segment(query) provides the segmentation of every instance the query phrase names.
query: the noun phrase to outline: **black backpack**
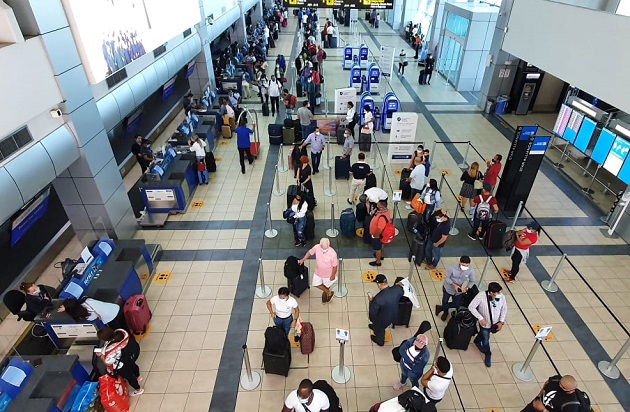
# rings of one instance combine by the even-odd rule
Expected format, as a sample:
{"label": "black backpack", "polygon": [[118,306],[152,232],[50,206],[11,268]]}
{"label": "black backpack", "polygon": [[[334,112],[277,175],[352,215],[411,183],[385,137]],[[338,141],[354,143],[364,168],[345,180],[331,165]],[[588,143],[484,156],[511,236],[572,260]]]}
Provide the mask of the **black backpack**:
{"label": "black backpack", "polygon": [[284,274],[285,278],[291,280],[299,277],[302,272],[304,265],[300,266],[298,262],[298,258],[294,256],[290,256],[285,260],[284,269]]}
{"label": "black backpack", "polygon": [[313,383],[313,389],[317,389],[325,393],[328,398],[330,405],[328,412],[342,412],[342,407],[340,403],[340,400],[336,393],[334,389],[327,381],[323,380],[319,380]]}
{"label": "black backpack", "polygon": [[[575,393],[577,400],[574,402],[569,402],[569,404],[579,403],[579,412],[592,412],[593,410],[591,404],[590,398],[588,394],[576,388]],[[559,383],[563,375],[554,375],[547,380],[550,382]]]}
{"label": "black backpack", "polygon": [[415,390],[411,389],[404,392],[398,396],[398,403],[409,412],[436,412],[437,410],[434,404],[428,402],[423,394]]}
{"label": "black backpack", "polygon": [[290,350],[290,344],[285,333],[283,329],[274,326],[267,328],[264,334],[265,340],[264,352],[280,355],[284,354]]}

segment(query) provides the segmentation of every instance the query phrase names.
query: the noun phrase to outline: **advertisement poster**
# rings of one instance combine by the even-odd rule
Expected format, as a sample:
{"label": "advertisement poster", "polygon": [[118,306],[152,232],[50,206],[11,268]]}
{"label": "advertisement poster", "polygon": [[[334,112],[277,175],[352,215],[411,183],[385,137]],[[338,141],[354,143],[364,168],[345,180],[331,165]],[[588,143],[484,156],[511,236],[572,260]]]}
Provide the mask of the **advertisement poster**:
{"label": "advertisement poster", "polygon": [[624,161],[627,156],[630,149],[630,143],[624,139],[620,137],[616,137],[613,144],[611,149],[603,165],[603,167],[611,173],[616,176],[620,171]]}
{"label": "advertisement poster", "polygon": [[418,113],[397,112],[392,118],[392,122],[390,134],[390,142],[388,154],[389,161],[392,163],[409,163],[416,145],[415,143],[418,118]]}
{"label": "advertisement poster", "polygon": [[344,88],[340,89],[335,89],[334,113],[339,114],[343,114],[347,113],[347,103],[352,102],[356,109],[357,105],[356,98],[357,100],[356,92],[356,88]]}
{"label": "advertisement poster", "polygon": [[283,0],[283,5],[286,7],[291,7],[324,8],[343,8],[345,3],[343,0]]}
{"label": "advertisement poster", "polygon": [[385,46],[381,46],[380,51],[379,66],[381,69],[381,75],[385,77],[391,77],[393,72],[395,51],[395,47]]}

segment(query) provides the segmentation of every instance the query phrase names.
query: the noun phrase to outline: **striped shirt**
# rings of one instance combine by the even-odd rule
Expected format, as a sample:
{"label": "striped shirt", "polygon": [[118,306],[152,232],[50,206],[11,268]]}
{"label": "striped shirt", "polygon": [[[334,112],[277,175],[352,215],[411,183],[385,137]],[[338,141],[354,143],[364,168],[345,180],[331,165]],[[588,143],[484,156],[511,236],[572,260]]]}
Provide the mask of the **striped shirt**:
{"label": "striped shirt", "polygon": [[507,311],[506,301],[504,296],[498,301],[493,301],[488,304],[488,295],[485,291],[477,294],[477,295],[471,302],[468,307],[472,314],[474,316],[479,320],[485,319],[486,324],[486,328],[490,328],[491,326],[489,307],[492,309],[492,320],[495,324],[498,322],[505,322]]}

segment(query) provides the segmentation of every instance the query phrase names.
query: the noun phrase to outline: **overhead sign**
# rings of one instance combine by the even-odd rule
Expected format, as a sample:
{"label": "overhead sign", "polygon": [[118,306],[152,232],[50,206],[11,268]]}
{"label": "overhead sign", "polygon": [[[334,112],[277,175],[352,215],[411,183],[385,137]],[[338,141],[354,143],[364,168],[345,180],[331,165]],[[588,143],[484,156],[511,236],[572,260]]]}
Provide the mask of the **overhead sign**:
{"label": "overhead sign", "polygon": [[385,46],[381,46],[380,50],[379,67],[380,67],[382,76],[387,77],[391,77],[393,71],[395,51],[395,47]]}
{"label": "overhead sign", "polygon": [[393,0],[346,0],[342,3],[344,3],[344,7],[354,9],[393,9]]}
{"label": "overhead sign", "polygon": [[390,142],[388,156],[390,163],[408,163],[410,162],[415,145],[416,132],[418,119],[418,114],[410,112],[396,112],[392,117],[392,121],[390,133]]}

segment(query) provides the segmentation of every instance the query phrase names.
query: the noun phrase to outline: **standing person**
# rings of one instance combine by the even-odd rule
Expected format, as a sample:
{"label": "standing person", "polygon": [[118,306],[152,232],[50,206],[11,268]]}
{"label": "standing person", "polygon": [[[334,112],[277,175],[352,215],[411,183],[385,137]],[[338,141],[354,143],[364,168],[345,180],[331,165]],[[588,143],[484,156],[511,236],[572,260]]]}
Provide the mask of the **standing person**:
{"label": "standing person", "polygon": [[436,179],[430,179],[428,185],[424,189],[421,194],[421,198],[423,202],[427,205],[425,213],[425,221],[428,221],[432,215],[434,210],[442,204],[441,196]]}
{"label": "standing person", "polygon": [[367,134],[371,137],[373,132],[374,124],[374,117],[371,109],[369,105],[367,104],[365,105],[364,106],[364,111],[363,122],[360,133],[363,134]]}
{"label": "standing person", "polygon": [[316,106],[316,101],[317,87],[314,81],[313,82],[313,77],[311,74],[307,79],[305,87],[305,91],[307,94],[310,108],[312,113],[315,114]]}
{"label": "standing person", "polygon": [[353,149],[354,144],[354,140],[352,135],[350,129],[346,129],[344,133],[344,145],[343,145],[341,158],[345,159],[346,158],[350,157]]}
{"label": "standing person", "polygon": [[421,383],[422,384],[425,396],[432,404],[436,404],[440,402],[445,394],[451,382],[453,375],[453,369],[451,364],[444,356],[439,356],[433,366],[422,376]]}
{"label": "standing person", "polygon": [[481,181],[483,176],[479,170],[479,165],[477,162],[473,162],[470,166],[469,170],[463,172],[460,178],[463,183],[459,193],[461,197],[460,207],[463,212],[464,208],[468,201],[472,210],[473,205],[472,199],[476,196],[476,190],[474,186],[476,181]]}
{"label": "standing person", "polygon": [[269,103],[269,81],[267,78],[266,74],[263,70],[258,84],[260,92],[261,103]]}
{"label": "standing person", "polygon": [[114,375],[118,375],[125,379],[134,390],[129,395],[133,397],[140,395],[145,391],[138,385],[143,379],[140,374],[140,370],[135,361],[138,357],[140,352],[140,347],[133,336],[121,328],[115,330],[109,327],[103,327],[97,332],[97,336],[100,340],[105,342],[100,352],[99,357],[106,366],[108,373]]}
{"label": "standing person", "polygon": [[435,220],[435,227],[433,227],[429,237],[430,242],[427,242],[425,249],[425,259],[427,263],[424,269],[431,270],[436,268],[440,260],[443,248],[448,238],[450,230],[450,221],[443,210],[437,210],[432,216]]}
{"label": "standing person", "polygon": [[504,271],[510,276],[506,283],[510,283],[514,282],[519,271],[521,261],[526,264],[526,261],[529,256],[531,246],[537,243],[541,229],[540,225],[536,222],[532,221],[523,229],[516,231],[516,239],[514,248],[512,249],[511,258],[512,263],[511,270]]}
{"label": "standing person", "polygon": [[43,312],[47,307],[52,306],[52,298],[45,285],[39,285],[29,282],[22,282],[19,289],[25,294],[25,302],[27,311],[35,316]]}
{"label": "standing person", "polygon": [[197,162],[205,160],[205,148],[206,144],[203,140],[199,139],[198,135],[194,134],[188,142],[190,147],[190,151],[195,153],[195,155]]}
{"label": "standing person", "polygon": [[241,169],[242,174],[245,174],[245,166],[244,159],[246,155],[250,166],[253,162],[253,157],[251,153],[251,144],[250,137],[253,133],[253,130],[247,127],[247,123],[244,115],[239,122],[239,126],[235,130],[237,137],[237,146],[239,154],[239,158]]}
{"label": "standing person", "polygon": [[318,389],[314,389],[312,381],[309,379],[303,379],[300,383],[298,389],[290,392],[285,401],[281,412],[328,412],[330,407],[330,402],[326,394]]}
{"label": "standing person", "polygon": [[142,144],[143,142],[143,137],[139,134],[137,134],[134,139],[134,143],[132,144],[131,151],[140,165],[142,173],[143,174],[145,173],[150,163],[150,161],[147,157],[143,152]]}
{"label": "standing person", "polygon": [[[295,328],[295,319],[299,318],[300,311],[296,299],[290,296],[290,290],[286,287],[280,287],[277,295],[266,301],[266,306],[276,327],[283,329],[287,337],[288,337],[291,328]],[[293,312],[295,312],[295,316],[293,316]]]}
{"label": "standing person", "polygon": [[375,278],[374,282],[380,291],[374,296],[368,293],[369,307],[369,319],[371,323],[368,327],[375,333],[370,339],[379,346],[384,346],[385,330],[388,327],[397,319],[399,302],[404,293],[403,289],[399,284],[389,287],[386,276],[382,274],[378,274]]}
{"label": "standing person", "polygon": [[275,75],[272,75],[271,80],[269,84],[269,96],[271,100],[271,105],[272,117],[277,113],[279,114],[279,101],[282,88],[282,84]]}
{"label": "standing person", "polygon": [[430,86],[430,82],[434,68],[435,62],[434,58],[432,57],[432,53],[428,53],[425,62],[425,69],[427,85],[428,83]]}
{"label": "standing person", "polygon": [[407,58],[404,49],[401,49],[401,51],[399,55],[398,74],[404,76],[404,69],[407,64]]}
{"label": "standing person", "polygon": [[118,304],[105,302],[90,298],[84,297],[80,299],[64,299],[61,306],[57,310],[57,312],[65,312],[77,322],[92,322],[106,325],[113,329],[123,329],[129,331],[124,318],[123,311]]}
{"label": "standing person", "polygon": [[312,170],[309,164],[309,158],[306,156],[301,156],[300,158],[301,166],[298,173],[298,184],[304,187],[304,189],[314,197],[313,187],[312,180]]}
{"label": "standing person", "polygon": [[536,412],[540,411],[559,412],[577,412],[581,411],[580,402],[576,396],[577,383],[574,377],[570,375],[565,375],[561,377],[558,375],[547,380],[538,394],[521,412]]}
{"label": "standing person", "polygon": [[399,391],[403,389],[408,378],[413,387],[420,387],[419,381],[423,375],[424,369],[430,357],[430,352],[427,347],[428,341],[428,337],[424,334],[418,334],[417,336],[413,336],[404,342],[399,348],[401,376],[400,381],[393,385],[393,389]]}
{"label": "standing person", "polygon": [[355,136],[354,131],[355,128],[358,120],[358,116],[356,115],[356,111],[353,102],[348,102],[347,105],[347,110],[346,117],[345,117],[348,123],[348,129],[350,130],[353,137]]}
{"label": "standing person", "polygon": [[[486,232],[492,217],[492,213],[498,213],[499,210],[497,201],[490,193],[492,189],[490,185],[484,182],[483,186],[482,193],[471,200],[474,204],[473,209],[473,223],[472,232],[468,234],[468,237],[473,240],[482,240]],[[477,235],[478,228],[481,227],[481,232]]]}
{"label": "standing person", "polygon": [[420,49],[421,43],[421,37],[419,33],[416,33],[412,38],[413,43],[413,47],[415,51],[414,60],[416,60],[419,58],[418,55]]}
{"label": "standing person", "polygon": [[313,119],[313,113],[309,109],[309,103],[306,99],[301,106],[297,111],[297,115],[300,122],[302,133],[302,138],[304,139],[309,135],[311,122]]}
{"label": "standing person", "polygon": [[417,156],[414,160],[414,166],[409,177],[406,181],[410,183],[411,189],[411,198],[413,199],[416,194],[420,194],[423,190],[425,186],[425,166],[423,165],[422,156]]}
{"label": "standing person", "polygon": [[189,93],[183,98],[182,105],[185,113],[187,116],[190,112],[192,108],[194,103],[193,98],[193,93]]}
{"label": "standing person", "polygon": [[500,293],[502,288],[497,282],[489,282],[488,289],[485,293],[478,293],[476,297],[472,300],[468,307],[473,316],[479,320],[480,331],[474,341],[479,350],[485,355],[485,363],[486,367],[491,367],[491,354],[489,342],[490,333],[500,332],[505,322],[507,311],[507,305],[503,295]]}
{"label": "standing person", "polygon": [[486,160],[487,169],[486,174],[483,181],[484,184],[487,184],[491,187],[489,192],[491,193],[496,185],[498,178],[500,172],[502,167],[501,163],[502,157],[500,154],[496,154],[491,160]]}
{"label": "standing person", "polygon": [[370,233],[372,240],[372,250],[374,251],[375,261],[369,262],[369,265],[377,267],[381,266],[381,261],[384,255],[384,245],[381,241],[381,236],[384,229],[388,222],[391,221],[391,215],[387,207],[387,200],[379,200],[377,203],[377,207],[370,222]]}
{"label": "standing person", "polygon": [[446,269],[446,273],[443,285],[443,295],[441,305],[436,305],[435,314],[437,316],[442,312],[441,320],[446,321],[449,309],[453,308],[455,309],[459,308],[463,294],[467,292],[475,283],[475,278],[474,269],[470,267],[471,261],[470,256],[464,255],[460,257],[459,263],[450,266]]}
{"label": "standing person", "polygon": [[313,164],[313,173],[315,174],[319,173],[319,167],[321,159],[321,155],[325,147],[325,139],[320,133],[319,127],[316,127],[313,133],[309,134],[300,147],[301,150],[309,144],[311,145],[311,157]]}
{"label": "standing person", "polygon": [[365,155],[362,151],[358,155],[358,161],[351,166],[350,173],[352,177],[350,188],[349,196],[346,201],[351,205],[354,203],[355,196],[357,196],[363,193],[367,176],[370,172],[370,167],[365,161]]}
{"label": "standing person", "polygon": [[289,119],[292,119],[292,116],[297,105],[297,97],[289,93],[288,89],[284,89],[283,92],[283,100],[286,114]]}
{"label": "standing person", "polygon": [[307,251],[303,258],[297,262],[301,265],[312,256],[315,256],[316,267],[313,276],[313,286],[322,291],[322,303],[328,302],[333,298],[334,292],[330,289],[332,285],[336,280],[336,276],[338,265],[338,260],[336,251],[330,246],[330,242],[328,238],[321,238],[320,243]]}
{"label": "standing person", "polygon": [[422,163],[424,160],[423,154],[424,146],[421,144],[419,144],[412,154],[412,158],[408,167],[409,169],[413,169],[415,166],[415,159],[420,156]]}
{"label": "standing person", "polygon": [[291,211],[293,209],[295,222],[294,223],[294,234],[295,242],[294,246],[297,247],[305,246],[306,244],[305,228],[306,224],[306,215],[308,208],[308,204],[306,200],[302,198],[302,195],[298,193],[294,198],[291,207]]}

